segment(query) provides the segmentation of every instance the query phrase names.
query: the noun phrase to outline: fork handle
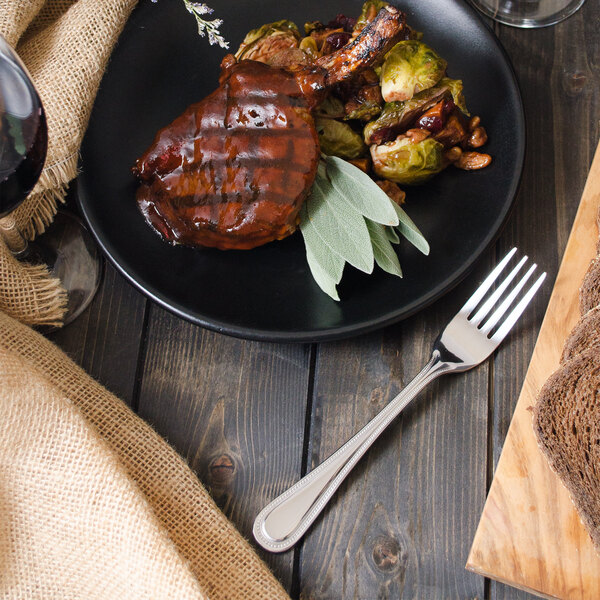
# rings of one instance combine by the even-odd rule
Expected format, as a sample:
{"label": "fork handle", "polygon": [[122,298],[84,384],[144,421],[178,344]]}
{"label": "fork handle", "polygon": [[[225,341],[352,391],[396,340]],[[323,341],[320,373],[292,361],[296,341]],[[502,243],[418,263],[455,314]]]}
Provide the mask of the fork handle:
{"label": "fork handle", "polygon": [[417,376],[364,427],[333,454],[317,467],[265,507],[255,519],[253,533],[256,540],[263,548],[272,552],[282,552],[291,548],[303,535],[323,509],[334,493],[351,470],[367,450],[391,422],[416,396],[426,385],[441,375],[454,369],[451,364],[442,360],[440,353],[436,348],[430,360]]}

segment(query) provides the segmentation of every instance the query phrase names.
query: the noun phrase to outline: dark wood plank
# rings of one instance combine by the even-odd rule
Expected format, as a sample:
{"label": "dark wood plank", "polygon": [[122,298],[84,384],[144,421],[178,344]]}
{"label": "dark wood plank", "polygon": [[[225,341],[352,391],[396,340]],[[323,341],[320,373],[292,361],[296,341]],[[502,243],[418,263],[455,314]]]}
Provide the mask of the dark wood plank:
{"label": "dark wood plank", "polygon": [[[536,298],[525,319],[519,333],[513,336],[510,345],[499,349],[494,364],[491,449],[492,467],[496,466],[527,368],[545,309],[577,208],[598,138],[600,73],[597,67],[600,43],[600,8],[597,3],[587,2],[581,11],[566,21],[551,28],[529,31],[500,27],[500,38],[512,57],[522,90],[528,122],[528,146],[525,171],[515,214],[499,244],[501,251],[516,244],[549,272],[550,281]],[[495,600],[525,600],[536,596],[492,581],[489,596]]]}
{"label": "dark wood plank", "polygon": [[93,377],[126,402],[131,403],[134,393],[138,360],[147,300],[128,283],[110,264],[106,261],[100,287],[90,306],[72,323],[48,335],[48,336]]}
{"label": "dark wood plank", "polygon": [[[212,494],[218,504],[244,535],[250,538],[252,522],[262,507],[296,481],[300,477],[310,368],[310,346],[274,344],[245,341],[203,330],[153,306],[150,313],[146,353],[139,400],[139,414],[148,421],[180,451]],[[292,585],[293,552],[282,555],[261,554],[289,590]]]}
{"label": "dark wood plank", "polygon": [[[302,547],[301,576],[302,598],[314,600],[362,598],[483,598],[484,579],[464,571],[464,563],[485,497],[488,369],[485,365],[469,374],[445,378],[431,384],[375,444],[343,484],[325,513],[310,531]],[[464,301],[466,284],[443,301],[400,325],[380,332],[348,341],[322,345],[318,354],[310,439],[310,468],[316,466],[371,418],[421,369],[429,358],[433,341],[450,317]]]}

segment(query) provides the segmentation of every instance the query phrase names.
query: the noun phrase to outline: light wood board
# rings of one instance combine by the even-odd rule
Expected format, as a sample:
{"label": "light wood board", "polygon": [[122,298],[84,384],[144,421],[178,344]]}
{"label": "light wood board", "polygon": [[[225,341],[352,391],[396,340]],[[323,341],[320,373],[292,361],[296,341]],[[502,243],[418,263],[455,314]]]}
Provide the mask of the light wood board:
{"label": "light wood board", "polygon": [[535,404],[537,393],[550,374],[557,368],[565,339],[579,318],[578,297],[579,287],[591,260],[597,253],[598,231],[596,222],[600,201],[600,145],[595,156],[522,389],[467,562],[467,569],[547,598],[558,598],[562,600],[594,600],[600,598],[600,558],[580,520],[566,490],[548,465],[537,445],[533,431],[531,407]]}

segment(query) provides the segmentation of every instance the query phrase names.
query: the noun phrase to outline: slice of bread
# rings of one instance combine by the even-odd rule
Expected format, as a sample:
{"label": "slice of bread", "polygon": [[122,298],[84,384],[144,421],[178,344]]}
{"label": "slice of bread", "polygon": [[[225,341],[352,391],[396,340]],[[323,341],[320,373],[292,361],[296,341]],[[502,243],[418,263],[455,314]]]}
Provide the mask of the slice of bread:
{"label": "slice of bread", "polygon": [[578,322],[567,339],[564,346],[561,358],[561,364],[572,358],[576,355],[589,348],[600,348],[600,306],[597,306],[586,313]]}
{"label": "slice of bread", "polygon": [[600,304],[600,255],[591,261],[579,291],[579,298],[580,314],[583,315]]}
{"label": "slice of bread", "polygon": [[581,519],[591,537],[596,548],[600,553],[600,348],[589,348],[567,360],[547,381],[540,392],[534,411],[534,430],[540,447],[551,466],[568,490]]}

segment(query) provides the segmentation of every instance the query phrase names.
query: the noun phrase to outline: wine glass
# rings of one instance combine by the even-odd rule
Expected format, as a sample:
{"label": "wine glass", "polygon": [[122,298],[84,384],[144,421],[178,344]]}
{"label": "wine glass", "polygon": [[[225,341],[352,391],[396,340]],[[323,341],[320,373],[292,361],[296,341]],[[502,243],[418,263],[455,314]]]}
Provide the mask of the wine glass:
{"label": "wine glass", "polygon": [[471,0],[474,6],[487,16],[503,24],[524,28],[533,28],[549,26],[557,23],[569,17],[582,6],[585,0]]}
{"label": "wine glass", "polygon": [[95,294],[100,280],[101,268],[101,259],[88,231],[77,217],[66,212],[58,212],[54,222],[35,243],[28,243],[17,227],[13,212],[26,198],[37,182],[45,162],[48,143],[46,118],[40,98],[23,63],[4,38],[0,34],[0,234],[17,259],[33,263],[46,263],[52,276],[60,280],[68,295],[67,311],[64,320],[65,324],[76,318],[87,306]]}

